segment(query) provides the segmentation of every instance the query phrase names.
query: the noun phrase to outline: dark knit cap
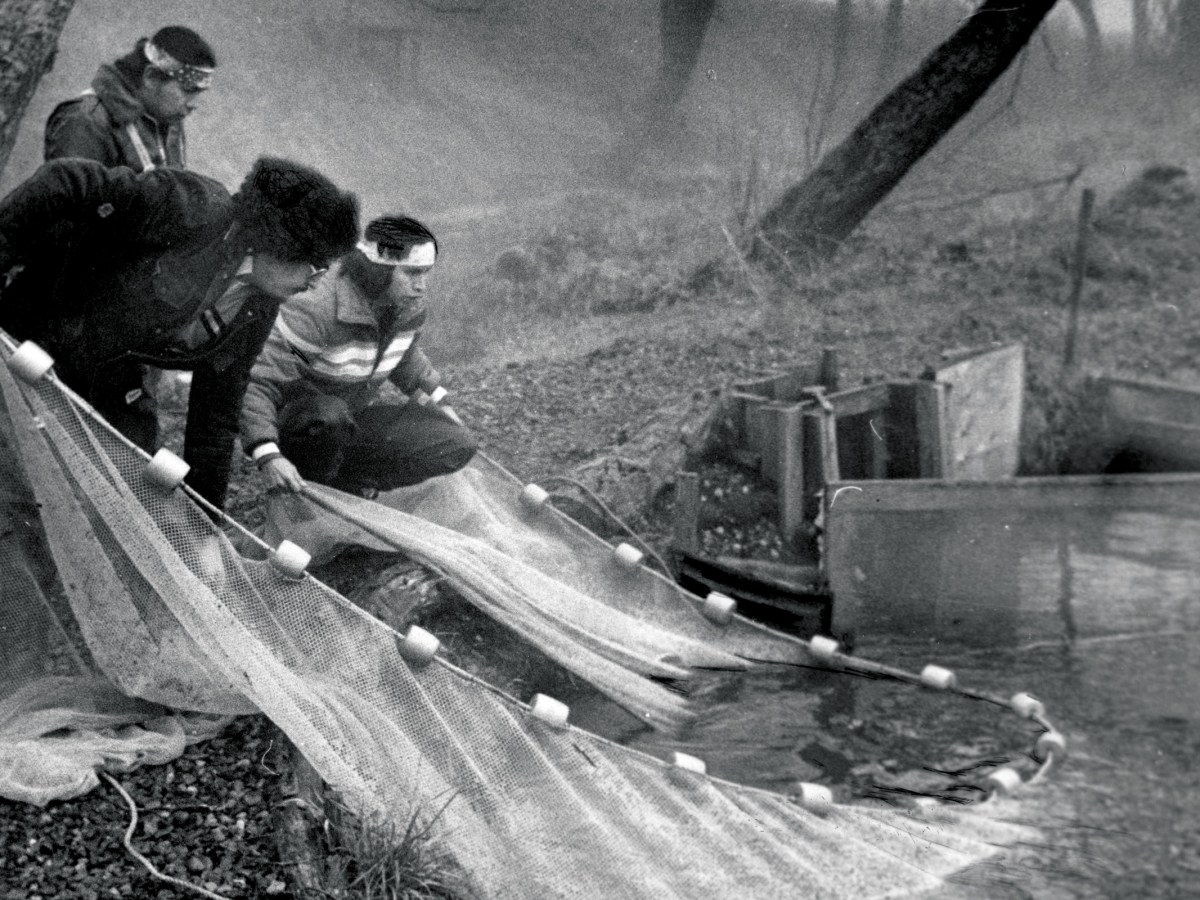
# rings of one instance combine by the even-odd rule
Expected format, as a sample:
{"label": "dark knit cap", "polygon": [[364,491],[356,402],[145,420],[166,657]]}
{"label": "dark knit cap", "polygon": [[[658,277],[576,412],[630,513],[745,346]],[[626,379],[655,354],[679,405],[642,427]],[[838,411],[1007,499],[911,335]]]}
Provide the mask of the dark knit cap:
{"label": "dark knit cap", "polygon": [[437,251],[437,240],[431,231],[417,220],[407,216],[389,216],[373,219],[367,226],[364,236],[366,240],[377,242],[380,248],[391,250],[398,256],[403,255],[412,247],[421,244],[432,242]]}
{"label": "dark knit cap", "polygon": [[354,195],[340,190],[326,176],[307,166],[280,158],[263,157],[258,159],[234,197],[236,217],[240,224],[239,239],[244,246],[288,261],[307,262],[320,268],[354,248],[358,237],[358,201]]}
{"label": "dark knit cap", "polygon": [[193,30],[184,26],[172,25],[163,28],[156,32],[151,39],[151,43],[186,65],[213,68],[217,65],[215,54],[210,45]]}

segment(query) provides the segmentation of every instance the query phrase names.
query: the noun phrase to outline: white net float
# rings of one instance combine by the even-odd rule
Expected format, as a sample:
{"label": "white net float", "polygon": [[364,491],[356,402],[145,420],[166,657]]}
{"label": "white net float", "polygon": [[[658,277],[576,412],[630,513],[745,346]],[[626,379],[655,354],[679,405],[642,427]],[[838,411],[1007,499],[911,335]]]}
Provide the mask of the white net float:
{"label": "white net float", "polygon": [[191,467],[182,459],[167,448],[160,448],[146,465],[145,472],[147,479],[152,483],[167,493],[180,486]]}
{"label": "white net float", "polygon": [[813,812],[823,812],[833,807],[833,796],[831,791],[828,787],[811,783],[801,782],[796,785],[795,799],[800,805]]}
{"label": "white net float", "polygon": [[985,780],[992,790],[1000,794],[1011,794],[1020,787],[1022,780],[1019,772],[1009,767],[1004,767],[991,772]]}
{"label": "white net float", "polygon": [[927,687],[941,690],[954,687],[957,679],[954,673],[950,670],[936,665],[930,664],[923,669],[920,676],[921,683]]}
{"label": "white net float", "polygon": [[411,625],[406,633],[405,637],[399,646],[402,656],[410,663],[414,665],[425,665],[433,659],[440,647],[440,642],[438,638],[428,631],[416,625]]}
{"label": "white net float", "polygon": [[674,769],[682,771],[696,773],[701,775],[706,774],[706,763],[700,758],[684,753],[678,751],[674,751],[672,757],[672,765]]}
{"label": "white net float", "polygon": [[54,365],[54,359],[46,351],[33,341],[25,341],[17,347],[8,361],[9,368],[24,380],[31,383],[39,380],[45,376]]}
{"label": "white net float", "polygon": [[272,566],[285,577],[296,579],[302,578],[311,560],[310,554],[298,545],[288,540],[283,540],[271,553],[269,558]]}
{"label": "white net float", "polygon": [[1036,741],[1034,755],[1039,762],[1044,761],[1052,754],[1064,755],[1066,750],[1066,741],[1064,736],[1054,729],[1041,734]]}
{"label": "white net float", "polygon": [[719,592],[712,591],[706,597],[701,608],[702,614],[710,621],[719,625],[727,625],[732,621],[737,605],[735,600]]}
{"label": "white net float", "polygon": [[569,707],[560,701],[547,695],[538,693],[534,697],[531,706],[532,715],[552,726],[562,728],[567,725],[569,714]]}
{"label": "white net float", "polygon": [[1013,695],[1010,701],[1010,707],[1019,715],[1026,718],[1033,718],[1044,714],[1044,705],[1038,700],[1028,693],[1021,692]]}
{"label": "white net float", "polygon": [[532,509],[537,509],[543,506],[547,502],[549,495],[545,489],[535,483],[529,483],[523,488],[520,499],[522,504],[527,508]]}
{"label": "white net float", "polygon": [[811,638],[809,642],[809,650],[813,657],[821,661],[830,661],[839,650],[839,643],[831,638],[818,635]]}
{"label": "white net float", "polygon": [[617,563],[624,568],[632,570],[642,563],[645,555],[635,547],[627,543],[621,543],[614,549],[614,557]]}

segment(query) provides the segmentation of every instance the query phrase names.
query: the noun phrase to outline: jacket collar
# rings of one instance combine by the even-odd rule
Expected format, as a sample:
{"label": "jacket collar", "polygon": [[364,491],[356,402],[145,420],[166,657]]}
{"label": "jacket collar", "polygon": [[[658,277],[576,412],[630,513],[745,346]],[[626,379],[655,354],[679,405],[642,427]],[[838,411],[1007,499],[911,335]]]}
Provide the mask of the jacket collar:
{"label": "jacket collar", "polygon": [[149,114],[135,93],[136,87],[129,82],[113,64],[105,64],[100,66],[91,84],[92,89],[103,104],[115,124],[124,126],[143,118],[156,122]]}
{"label": "jacket collar", "polygon": [[[343,270],[342,259],[334,262],[329,271],[323,277],[323,281],[327,280],[333,287],[335,318],[339,323],[359,325],[368,325],[378,329],[379,322],[370,299]],[[398,308],[395,321],[399,324],[409,321],[423,309],[423,301],[418,299],[408,301]]]}
{"label": "jacket collar", "polygon": [[337,259],[323,277],[333,286],[335,319],[339,322],[347,324],[368,325],[378,328],[378,322],[371,305],[370,300],[343,270],[343,262]]}

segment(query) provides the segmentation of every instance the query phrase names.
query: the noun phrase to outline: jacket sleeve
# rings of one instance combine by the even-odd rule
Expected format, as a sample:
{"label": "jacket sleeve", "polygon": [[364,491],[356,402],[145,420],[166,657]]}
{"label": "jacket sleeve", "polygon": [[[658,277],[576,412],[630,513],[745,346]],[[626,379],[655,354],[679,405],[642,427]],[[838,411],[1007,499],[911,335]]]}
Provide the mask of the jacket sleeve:
{"label": "jacket sleeve", "polygon": [[428,394],[441,384],[441,376],[418,344],[419,331],[402,359],[389,377],[393,384],[406,395],[411,395],[419,389]]}
{"label": "jacket sleeve", "polygon": [[301,383],[305,379],[306,349],[310,354],[320,341],[319,326],[306,311],[289,302],[282,307],[263,348],[252,368],[240,415],[239,427],[243,451],[250,454],[256,446],[268,442],[279,442],[279,417],[283,404],[284,386]]}
{"label": "jacket sleeve", "polygon": [[110,127],[88,112],[82,101],[76,100],[62,104],[54,110],[47,122],[44,141],[44,159],[48,161],[69,157],[89,159],[110,167],[121,165],[121,154]]}
{"label": "jacket sleeve", "polygon": [[218,508],[223,508],[230,478],[239,414],[253,367],[270,331],[277,306],[265,303],[253,322],[238,337],[237,345],[196,367],[193,374],[185,432],[184,460],[193,468],[187,477],[188,484]]}
{"label": "jacket sleeve", "polygon": [[52,229],[67,224],[107,236],[118,234],[122,241],[139,243],[145,250],[165,249],[209,230],[227,225],[232,212],[232,201],[220,183],[191,172],[175,169],[158,169],[139,174],[125,167],[108,168],[91,160],[70,158],[47,162],[0,201],[0,272],[20,262],[32,251],[39,249]]}

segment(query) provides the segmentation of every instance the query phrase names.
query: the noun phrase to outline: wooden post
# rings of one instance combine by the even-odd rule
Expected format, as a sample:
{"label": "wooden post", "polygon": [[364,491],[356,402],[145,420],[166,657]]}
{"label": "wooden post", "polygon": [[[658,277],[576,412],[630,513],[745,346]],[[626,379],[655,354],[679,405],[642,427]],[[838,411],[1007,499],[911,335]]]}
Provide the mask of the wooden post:
{"label": "wooden post", "polygon": [[775,434],[777,466],[776,484],[779,525],[783,539],[790,547],[802,535],[805,518],[804,478],[804,462],[803,458],[804,442],[803,413],[804,405],[795,404],[777,409]]}
{"label": "wooden post", "polygon": [[912,385],[917,443],[917,469],[919,478],[952,479],[955,473],[954,458],[956,448],[951,447],[952,441],[947,422],[946,384],[932,381],[916,381]]}
{"label": "wooden post", "polygon": [[828,347],[823,349],[820,360],[819,367],[818,383],[829,393],[836,393],[840,388],[840,366],[837,348]]}
{"label": "wooden post", "polygon": [[674,523],[673,545],[676,552],[694,554],[699,550],[699,512],[700,500],[699,473],[680,471],[675,476]]}
{"label": "wooden post", "polygon": [[1075,251],[1072,268],[1072,277],[1069,302],[1069,314],[1064,356],[1064,368],[1071,369],[1075,364],[1079,308],[1086,267],[1087,247],[1091,213],[1094,202],[1094,191],[1089,188],[1082,192]]}

